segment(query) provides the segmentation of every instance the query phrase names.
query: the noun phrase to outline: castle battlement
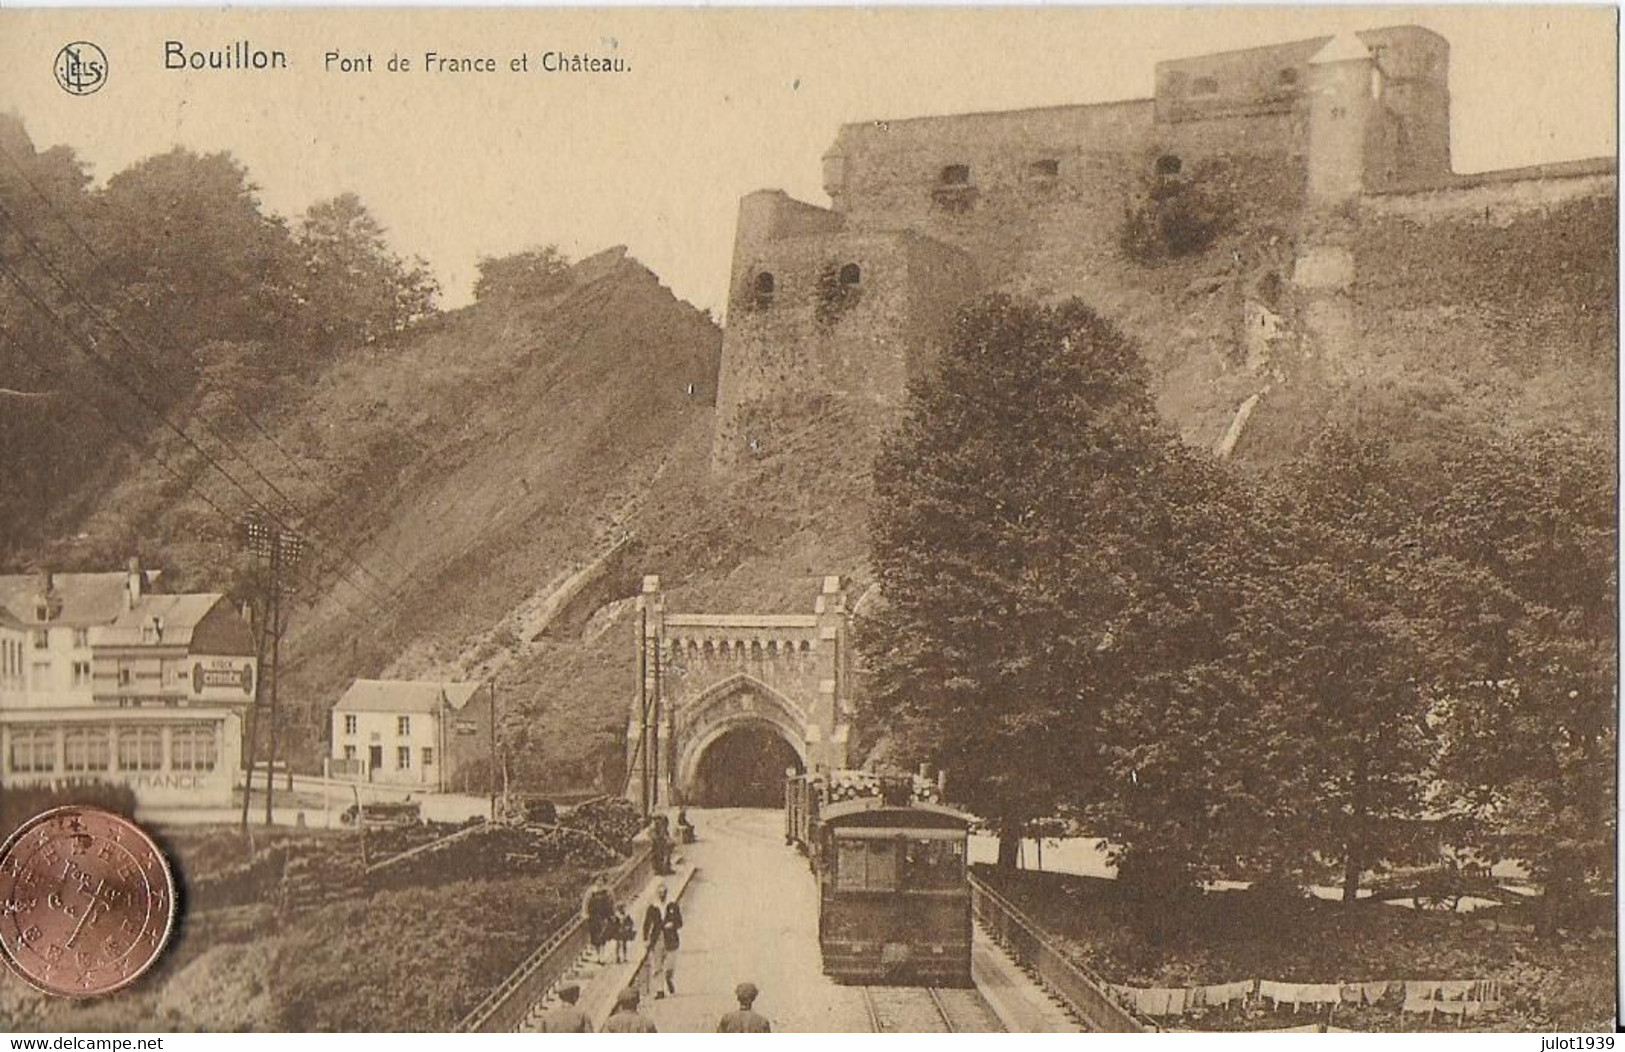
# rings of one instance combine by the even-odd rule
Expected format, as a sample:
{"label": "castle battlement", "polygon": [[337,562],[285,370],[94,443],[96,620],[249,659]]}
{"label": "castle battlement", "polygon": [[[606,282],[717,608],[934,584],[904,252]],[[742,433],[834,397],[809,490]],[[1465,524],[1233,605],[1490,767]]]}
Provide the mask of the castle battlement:
{"label": "castle battlement", "polygon": [[[822,158],[828,209],[765,190],[740,202],[712,462],[718,470],[771,449],[775,424],[789,415],[816,417],[838,403],[880,428],[903,399],[906,386],[964,303],[985,290],[1010,289],[1046,296],[1085,293],[1100,268],[1123,265],[1120,237],[1125,211],[1159,182],[1207,182],[1249,223],[1295,232],[1335,225],[1370,198],[1384,197],[1383,212],[1404,211],[1395,196],[1505,183],[1501,192],[1538,200],[1548,196],[1504,188],[1516,182],[1567,176],[1555,170],[1457,177],[1450,168],[1449,42],[1421,26],[1395,26],[1165,61],[1155,65],[1152,97],[1111,102],[848,123]],[[1257,303],[1237,307],[1236,317],[1259,315]],[[1316,246],[1304,242],[1297,250],[1312,264]],[[1583,163],[1577,172],[1611,180]]]}

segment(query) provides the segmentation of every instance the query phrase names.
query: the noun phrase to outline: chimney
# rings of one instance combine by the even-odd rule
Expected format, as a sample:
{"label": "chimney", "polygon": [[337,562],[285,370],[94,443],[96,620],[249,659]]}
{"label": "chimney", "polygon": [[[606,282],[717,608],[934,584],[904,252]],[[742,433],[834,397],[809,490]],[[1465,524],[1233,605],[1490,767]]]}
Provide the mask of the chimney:
{"label": "chimney", "polygon": [[37,593],[35,605],[35,620],[46,623],[54,619],[61,604],[59,597],[55,595],[51,570],[42,567],[37,574]]}
{"label": "chimney", "polygon": [[141,570],[139,558],[132,556],[127,562],[127,584],[125,600],[126,609],[133,609],[142,595],[144,576]]}

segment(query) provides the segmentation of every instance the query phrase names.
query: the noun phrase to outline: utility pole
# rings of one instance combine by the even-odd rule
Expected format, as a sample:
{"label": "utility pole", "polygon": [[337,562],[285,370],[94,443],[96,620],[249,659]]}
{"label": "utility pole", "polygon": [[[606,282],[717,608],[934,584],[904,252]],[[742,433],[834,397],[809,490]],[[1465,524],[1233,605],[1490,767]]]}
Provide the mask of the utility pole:
{"label": "utility pole", "polygon": [[[256,516],[245,525],[248,547],[252,555],[268,564],[265,605],[269,612],[267,630],[270,634],[271,675],[266,783],[265,825],[272,825],[272,804],[274,792],[274,772],[279,738],[278,709],[280,670],[280,641],[287,624],[282,599],[294,589],[284,583],[283,575],[294,571],[303,554],[304,540],[296,534],[286,532]],[[245,795],[243,824],[246,828],[247,792],[252,787],[253,757],[251,752]],[[251,751],[258,734],[251,734]],[[260,681],[262,686],[265,678],[262,670]]]}
{"label": "utility pole", "polygon": [[489,682],[490,714],[490,759],[489,782],[491,822],[495,822],[497,817],[497,788],[498,764],[495,677]]}
{"label": "utility pole", "polygon": [[640,656],[638,673],[639,682],[640,733],[638,747],[641,766],[641,782],[640,787],[642,816],[646,820],[651,816],[652,810],[650,797],[649,702],[648,679],[647,626],[648,616],[646,609],[640,611]]}

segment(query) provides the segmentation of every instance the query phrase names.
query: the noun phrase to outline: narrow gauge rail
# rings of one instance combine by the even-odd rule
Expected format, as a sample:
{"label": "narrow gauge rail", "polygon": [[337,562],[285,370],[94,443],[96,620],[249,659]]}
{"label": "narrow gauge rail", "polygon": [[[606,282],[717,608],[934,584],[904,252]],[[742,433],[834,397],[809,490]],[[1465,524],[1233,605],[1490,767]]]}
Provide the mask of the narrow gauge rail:
{"label": "narrow gauge rail", "polygon": [[861,990],[871,1030],[877,1033],[924,1033],[1001,1032],[1003,1027],[975,989],[922,987],[862,986]]}

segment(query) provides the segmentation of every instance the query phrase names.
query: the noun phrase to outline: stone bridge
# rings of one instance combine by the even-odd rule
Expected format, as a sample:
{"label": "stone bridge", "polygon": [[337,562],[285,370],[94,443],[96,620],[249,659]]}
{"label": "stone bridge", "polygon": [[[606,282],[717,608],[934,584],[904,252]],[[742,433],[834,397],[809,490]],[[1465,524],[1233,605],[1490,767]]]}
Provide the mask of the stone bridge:
{"label": "stone bridge", "polygon": [[632,702],[627,739],[628,796],[650,809],[689,803],[709,805],[778,805],[785,769],[836,769],[846,766],[851,671],[850,620],[844,581],[838,576],[825,577],[811,613],[789,615],[667,613],[658,576],[645,577],[639,602],[641,687]]}

